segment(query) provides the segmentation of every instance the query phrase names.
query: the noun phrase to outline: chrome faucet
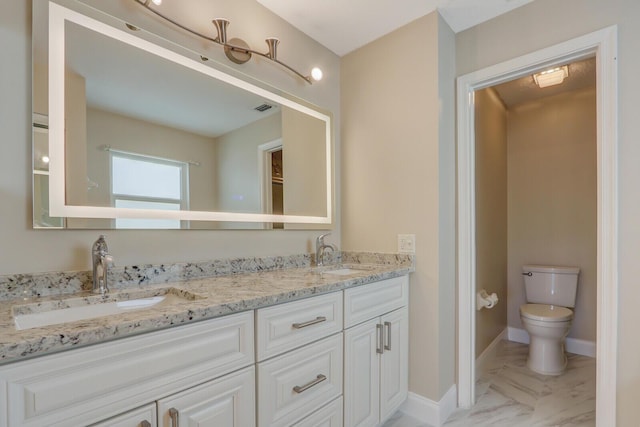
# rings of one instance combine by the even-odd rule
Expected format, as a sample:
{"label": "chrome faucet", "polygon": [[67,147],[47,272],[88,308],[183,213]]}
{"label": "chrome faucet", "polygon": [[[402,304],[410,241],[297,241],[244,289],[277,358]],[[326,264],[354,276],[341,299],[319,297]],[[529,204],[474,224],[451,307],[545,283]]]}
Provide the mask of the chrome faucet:
{"label": "chrome faucet", "polygon": [[94,243],[92,247],[93,280],[93,285],[92,289],[93,293],[98,293],[103,295],[108,292],[107,278],[108,272],[108,268],[114,266],[113,257],[108,252],[108,247],[104,235],[100,235],[98,239]]}
{"label": "chrome faucet", "polygon": [[324,265],[324,256],[327,249],[329,249],[333,252],[337,252],[337,247],[332,244],[325,244],[324,238],[332,233],[327,233],[321,235],[316,238],[316,266],[320,267]]}

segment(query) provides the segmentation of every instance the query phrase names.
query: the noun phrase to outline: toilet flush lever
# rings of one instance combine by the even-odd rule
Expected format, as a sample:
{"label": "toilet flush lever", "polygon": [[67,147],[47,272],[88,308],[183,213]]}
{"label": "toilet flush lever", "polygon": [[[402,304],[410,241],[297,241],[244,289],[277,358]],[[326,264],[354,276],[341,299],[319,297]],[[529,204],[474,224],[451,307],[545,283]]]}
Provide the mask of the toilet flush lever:
{"label": "toilet flush lever", "polygon": [[528,276],[532,276],[533,275],[532,272],[523,272],[522,275]]}

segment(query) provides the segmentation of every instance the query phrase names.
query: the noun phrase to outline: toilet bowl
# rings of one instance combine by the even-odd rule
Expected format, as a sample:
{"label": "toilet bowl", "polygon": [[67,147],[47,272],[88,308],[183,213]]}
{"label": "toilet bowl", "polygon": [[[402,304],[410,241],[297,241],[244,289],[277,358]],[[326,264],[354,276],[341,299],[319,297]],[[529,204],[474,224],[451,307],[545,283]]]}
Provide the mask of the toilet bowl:
{"label": "toilet bowl", "polygon": [[573,317],[573,311],[565,307],[543,304],[525,304],[520,307],[521,320],[530,337],[529,354],[527,361],[527,367],[537,373],[545,375],[561,375],[565,369],[567,364],[564,346],[565,339],[569,332]]}
{"label": "toilet bowl", "polygon": [[529,354],[527,362],[527,366],[534,372],[545,375],[560,375],[565,369],[567,362],[565,354],[565,339],[569,333],[573,317],[573,312],[570,308],[575,307],[576,295],[579,271],[579,267],[570,267],[543,265],[524,265],[522,269],[527,304],[521,305],[520,310],[521,320],[530,338]]}

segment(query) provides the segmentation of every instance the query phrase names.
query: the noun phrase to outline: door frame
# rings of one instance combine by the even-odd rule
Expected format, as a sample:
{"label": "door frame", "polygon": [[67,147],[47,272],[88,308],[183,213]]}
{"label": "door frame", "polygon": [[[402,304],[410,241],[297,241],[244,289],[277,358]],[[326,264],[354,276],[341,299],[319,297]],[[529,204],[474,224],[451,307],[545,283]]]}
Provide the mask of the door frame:
{"label": "door frame", "polygon": [[[259,145],[257,149],[258,151],[258,174],[260,181],[261,209],[262,214],[273,214],[272,199],[272,172],[271,153],[282,149],[283,147],[282,139],[278,137],[278,139],[265,143]],[[272,229],[274,224],[270,222],[266,222],[262,224],[262,228],[267,229]]]}
{"label": "door frame", "polygon": [[587,57],[596,57],[597,123],[597,314],[596,373],[596,426],[616,426],[617,325],[618,291],[618,213],[617,154],[618,150],[617,119],[617,26],[613,26],[458,77],[457,82],[458,151],[457,157],[458,207],[457,221],[458,225],[457,271],[458,277],[458,407],[470,408],[475,401],[475,310],[476,276],[475,184],[475,140],[474,91],[537,72],[554,65],[564,64]]}

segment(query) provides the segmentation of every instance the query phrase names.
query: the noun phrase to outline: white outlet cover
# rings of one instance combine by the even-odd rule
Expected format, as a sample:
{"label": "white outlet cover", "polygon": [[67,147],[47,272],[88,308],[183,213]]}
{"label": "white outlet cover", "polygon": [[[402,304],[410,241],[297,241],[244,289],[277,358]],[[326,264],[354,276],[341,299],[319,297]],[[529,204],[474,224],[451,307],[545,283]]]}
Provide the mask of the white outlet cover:
{"label": "white outlet cover", "polygon": [[415,253],[415,234],[398,234],[398,253]]}

